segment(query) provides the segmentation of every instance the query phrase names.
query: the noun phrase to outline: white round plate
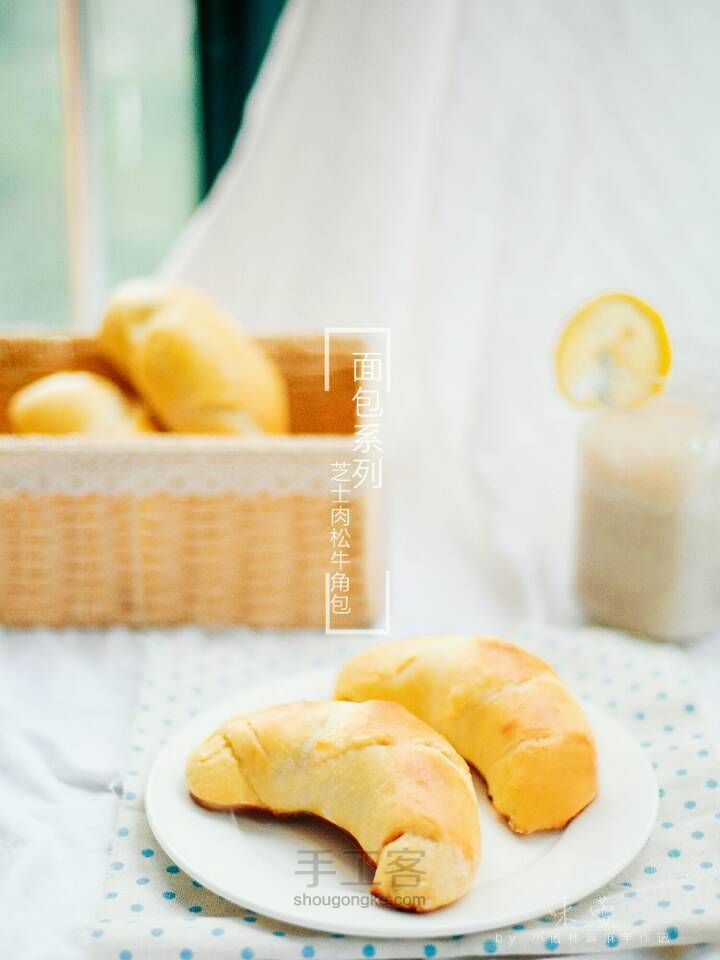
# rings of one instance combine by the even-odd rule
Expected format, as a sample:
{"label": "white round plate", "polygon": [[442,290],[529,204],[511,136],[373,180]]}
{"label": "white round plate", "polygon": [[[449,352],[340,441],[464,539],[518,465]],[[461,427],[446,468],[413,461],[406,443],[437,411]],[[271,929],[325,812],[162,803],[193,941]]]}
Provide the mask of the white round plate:
{"label": "white round plate", "polygon": [[194,804],[186,791],[184,774],[187,757],[193,748],[230,716],[267,706],[302,699],[329,698],[335,673],[323,669],[238,692],[192,720],[166,743],[155,760],[147,785],[146,810],[152,832],[169,857],[200,884],[236,904],[281,921],[317,930],[369,937],[406,937],[431,938],[492,930],[549,913],[589,895],[616,876],[642,849],[657,818],[658,790],[655,776],[641,748],[617,722],[598,710],[586,708],[597,742],[599,765],[599,793],[595,801],[563,830],[524,837],[513,834],[491,807],[480,779],[474,777],[481,821],[482,859],[473,887],[459,902],[428,914],[402,912],[373,901],[366,880],[358,883],[361,858],[346,834],[312,817],[294,820],[210,812]]}

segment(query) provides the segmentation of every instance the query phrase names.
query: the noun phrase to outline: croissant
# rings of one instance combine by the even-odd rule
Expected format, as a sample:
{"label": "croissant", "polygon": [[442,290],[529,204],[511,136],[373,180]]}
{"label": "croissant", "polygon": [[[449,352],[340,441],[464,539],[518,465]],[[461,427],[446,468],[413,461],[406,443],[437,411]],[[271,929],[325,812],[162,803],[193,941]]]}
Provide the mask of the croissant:
{"label": "croissant", "polygon": [[562,827],[592,801],[597,791],[596,754],[592,732],[582,710],[547,662],[518,647],[499,638],[461,635],[424,637],[389,643],[361,652],[345,663],[337,680],[335,696],[342,700],[387,699],[401,704],[446,737],[458,752],[483,775],[494,806],[517,834]]}
{"label": "croissant", "polygon": [[41,377],[16,391],[10,399],[7,412],[12,431],[21,434],[51,434],[92,433],[128,434],[152,431],[153,426],[141,405],[127,397],[117,385],[105,377],[87,371],[61,371]]}
{"label": "croissant", "polygon": [[280,433],[289,431],[290,419],[287,386],[279,368],[256,341],[240,330],[232,320],[207,298],[194,290],[164,286],[151,281],[131,281],[118,288],[106,309],[98,339],[101,352],[131,382],[167,428],[174,431],[194,433]]}
{"label": "croissant", "polygon": [[211,810],[263,809],[278,814],[311,813],[339,826],[353,836],[375,870],[371,892],[397,908],[425,912],[456,900],[467,891],[478,866],[480,834],[476,800],[468,767],[444,738],[397,704],[375,701],[358,704],[334,701],[300,702],[265,709],[229,720],[192,752],[187,765],[187,784],[193,800]]}

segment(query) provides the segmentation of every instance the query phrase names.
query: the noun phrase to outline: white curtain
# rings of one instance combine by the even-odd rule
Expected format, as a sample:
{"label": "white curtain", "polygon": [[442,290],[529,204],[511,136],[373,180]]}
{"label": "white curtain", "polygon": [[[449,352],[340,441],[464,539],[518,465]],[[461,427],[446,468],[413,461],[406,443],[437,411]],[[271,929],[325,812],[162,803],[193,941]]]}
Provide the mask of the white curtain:
{"label": "white curtain", "polygon": [[674,336],[720,337],[715,311],[720,283],[715,240],[720,214],[720,136],[717,116],[720,4],[708,0],[291,0],[261,77],[233,154],[211,195],[167,259],[165,273],[202,285],[254,331],[318,330],[327,325],[389,325],[393,336],[393,392],[386,433],[386,475],[390,498],[394,625],[399,631],[490,627],[503,618],[528,617],[567,619],[575,615],[571,585],[575,432],[581,420],[553,391],[551,356],[554,339],[567,313],[584,299],[607,288],[630,288],[664,312]]}

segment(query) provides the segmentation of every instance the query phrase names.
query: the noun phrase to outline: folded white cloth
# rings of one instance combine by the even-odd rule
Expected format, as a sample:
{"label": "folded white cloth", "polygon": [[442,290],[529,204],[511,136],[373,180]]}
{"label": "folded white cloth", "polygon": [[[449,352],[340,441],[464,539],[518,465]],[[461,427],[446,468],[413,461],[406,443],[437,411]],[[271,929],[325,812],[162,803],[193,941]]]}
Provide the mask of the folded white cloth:
{"label": "folded white cloth", "polygon": [[298,957],[339,960],[354,958],[462,957],[492,954],[577,953],[707,942],[720,938],[720,767],[710,745],[689,676],[686,653],[604,630],[529,627],[514,632],[513,638],[551,660],[582,701],[591,702],[613,714],[645,748],[656,769],[660,790],[660,817],[646,848],[626,870],[594,895],[556,914],[501,930],[429,942],[343,938],[290,927],[235,906],[200,887],[169,860],[150,833],[143,811],[143,791],[153,758],[171,731],[230,690],[272,679],[281,671],[294,673],[339,661],[365,641],[331,639],[315,635],[265,636],[250,633],[207,639],[192,631],[150,636],[139,702],[133,722],[128,768],[123,777],[123,793],[98,921],[92,933],[97,958],[151,958],[281,960]]}

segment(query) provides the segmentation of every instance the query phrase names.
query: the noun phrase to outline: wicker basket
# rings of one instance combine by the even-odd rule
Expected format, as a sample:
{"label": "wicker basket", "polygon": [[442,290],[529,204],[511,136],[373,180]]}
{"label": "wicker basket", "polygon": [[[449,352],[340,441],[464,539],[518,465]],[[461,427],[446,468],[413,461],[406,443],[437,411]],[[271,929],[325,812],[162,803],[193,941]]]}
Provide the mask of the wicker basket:
{"label": "wicker basket", "polygon": [[[245,624],[257,627],[322,627],[325,623],[325,580],[331,568],[330,469],[332,462],[352,460],[355,413],[352,353],[363,347],[357,339],[333,338],[330,393],[323,390],[323,337],[266,338],[262,342],[281,367],[289,385],[293,436],[257,438],[207,437],[161,434],[121,441],[109,438],[0,436],[0,622],[13,625],[202,624]],[[60,369],[89,369],[113,376],[98,355],[92,338],[0,338],[0,428],[6,431],[5,409],[10,393],[39,376]],[[351,546],[346,572],[350,579],[350,612],[334,618],[334,628],[358,628],[375,620],[379,591],[375,516],[379,491],[362,487],[351,492]]]}

